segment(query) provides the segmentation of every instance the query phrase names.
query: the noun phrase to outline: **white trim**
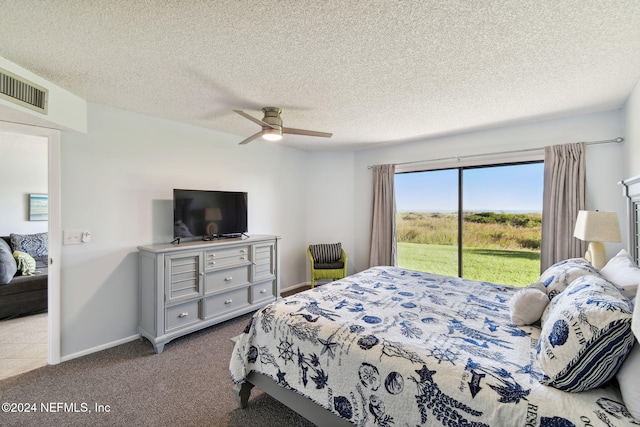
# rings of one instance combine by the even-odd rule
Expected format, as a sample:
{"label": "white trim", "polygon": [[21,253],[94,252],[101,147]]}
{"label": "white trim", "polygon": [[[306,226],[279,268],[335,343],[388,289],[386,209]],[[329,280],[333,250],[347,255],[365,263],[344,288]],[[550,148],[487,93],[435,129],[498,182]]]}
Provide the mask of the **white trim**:
{"label": "white trim", "polygon": [[48,223],[49,241],[49,259],[52,260],[48,268],[48,363],[52,365],[60,363],[61,342],[60,291],[61,239],[61,206],[60,175],[60,134],[59,130],[31,126],[15,123],[0,121],[0,131],[46,137],[48,141],[48,169],[49,215]]}
{"label": "white trim", "polygon": [[293,290],[307,286],[311,286],[311,282],[305,282],[301,283],[287,287],[288,288],[281,289],[281,294],[286,292],[293,291]]}
{"label": "white trim", "polygon": [[427,160],[402,164],[396,164],[395,172],[399,173],[434,170],[476,166],[484,166],[497,165],[503,163],[514,163],[544,160],[544,148],[539,148],[527,153],[480,154],[475,156],[462,156],[458,159],[456,157],[437,160]]}
{"label": "white trim", "polygon": [[141,338],[140,334],[136,334],[131,336],[104,344],[94,347],[83,350],[79,352],[63,356],[60,362],[65,362],[70,360],[88,355],[97,352],[101,351],[124,344],[134,341]]}

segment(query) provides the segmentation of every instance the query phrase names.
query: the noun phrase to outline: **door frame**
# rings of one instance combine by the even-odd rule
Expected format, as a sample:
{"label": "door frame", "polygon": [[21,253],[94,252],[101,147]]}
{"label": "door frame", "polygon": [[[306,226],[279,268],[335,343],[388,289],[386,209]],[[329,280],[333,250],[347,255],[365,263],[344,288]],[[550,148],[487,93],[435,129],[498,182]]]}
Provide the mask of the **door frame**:
{"label": "door frame", "polygon": [[62,233],[61,229],[60,150],[60,130],[45,128],[9,122],[0,121],[0,131],[44,137],[48,139],[48,194],[49,206],[48,229],[49,244],[48,289],[48,363],[52,365],[59,364],[61,359],[61,317],[60,313],[61,301],[60,281],[61,259],[61,239]]}

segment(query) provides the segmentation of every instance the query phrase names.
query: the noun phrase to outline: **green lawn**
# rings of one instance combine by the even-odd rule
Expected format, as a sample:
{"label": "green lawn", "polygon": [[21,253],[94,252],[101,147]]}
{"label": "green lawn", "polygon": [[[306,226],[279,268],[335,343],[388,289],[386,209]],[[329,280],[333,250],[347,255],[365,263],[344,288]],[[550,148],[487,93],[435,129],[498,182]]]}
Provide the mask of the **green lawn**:
{"label": "green lawn", "polygon": [[[526,286],[537,281],[540,275],[540,251],[473,248],[463,249],[464,277],[469,279],[521,286]],[[457,276],[457,250],[456,246],[398,242],[398,262],[400,267],[415,270],[453,276]]]}

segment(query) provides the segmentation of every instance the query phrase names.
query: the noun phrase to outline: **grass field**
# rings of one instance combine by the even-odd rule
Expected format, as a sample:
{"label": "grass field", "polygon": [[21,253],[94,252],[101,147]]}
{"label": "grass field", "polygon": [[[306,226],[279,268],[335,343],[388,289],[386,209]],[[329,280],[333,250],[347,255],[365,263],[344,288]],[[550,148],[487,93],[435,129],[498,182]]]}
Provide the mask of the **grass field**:
{"label": "grass field", "polygon": [[[540,273],[540,254],[541,218],[539,214],[516,215],[512,214],[481,214],[467,213],[463,222],[463,277],[475,280],[514,285],[525,286],[538,280]],[[437,213],[412,213],[398,213],[397,225],[398,245],[398,266],[410,269],[454,276],[458,276],[457,257],[457,215]]]}

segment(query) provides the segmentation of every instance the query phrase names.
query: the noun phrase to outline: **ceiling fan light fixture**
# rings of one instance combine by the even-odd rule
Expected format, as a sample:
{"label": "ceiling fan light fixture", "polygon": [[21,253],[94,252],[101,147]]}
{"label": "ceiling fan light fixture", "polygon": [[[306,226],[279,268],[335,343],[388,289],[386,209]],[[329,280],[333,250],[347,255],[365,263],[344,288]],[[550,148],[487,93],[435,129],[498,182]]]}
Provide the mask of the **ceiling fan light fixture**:
{"label": "ceiling fan light fixture", "polygon": [[282,133],[281,129],[270,129],[266,128],[263,132],[262,138],[268,141],[278,141],[282,139]]}

